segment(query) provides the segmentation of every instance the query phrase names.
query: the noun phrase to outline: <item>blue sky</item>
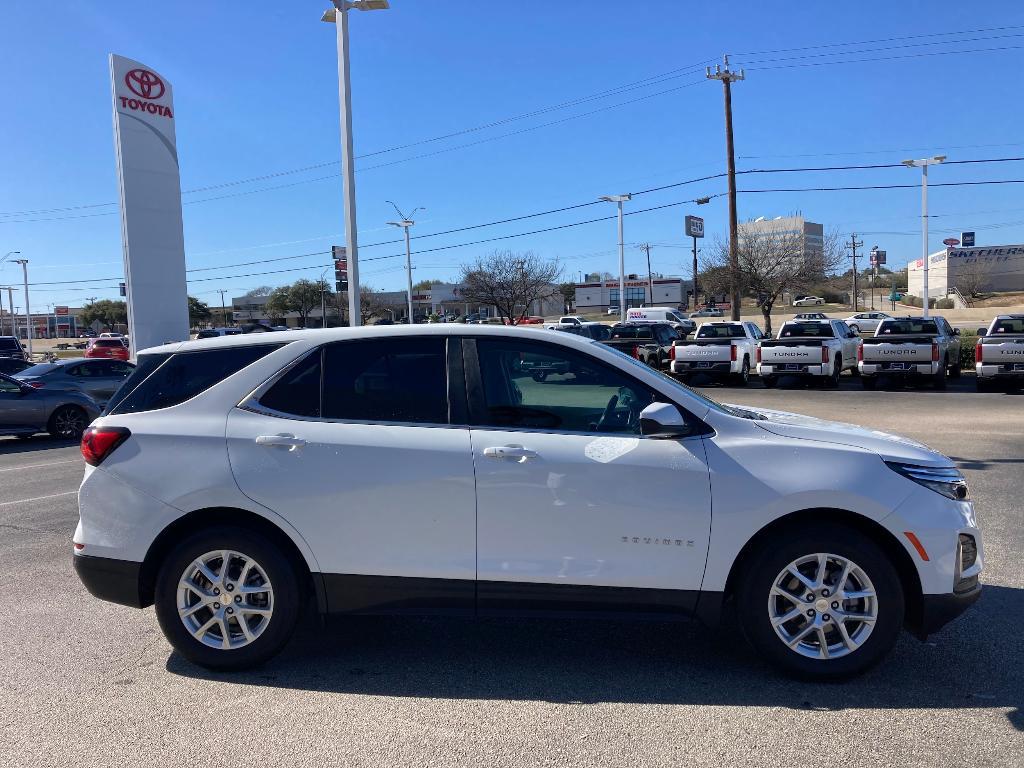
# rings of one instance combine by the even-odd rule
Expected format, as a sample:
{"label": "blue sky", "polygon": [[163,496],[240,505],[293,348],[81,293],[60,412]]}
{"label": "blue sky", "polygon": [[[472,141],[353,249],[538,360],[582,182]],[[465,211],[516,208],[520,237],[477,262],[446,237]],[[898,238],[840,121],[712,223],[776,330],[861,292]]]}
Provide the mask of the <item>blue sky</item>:
{"label": "blue sky", "polygon": [[[396,238],[389,198],[407,209],[422,206],[414,236],[592,201],[600,195],[642,190],[724,171],[722,86],[704,80],[702,67],[728,52],[748,76],[733,89],[738,169],[889,163],[943,152],[953,160],[1024,156],[1024,108],[1020,80],[1024,55],[1024,9],[1019,2],[883,2],[798,4],[583,0],[547,3],[393,0],[391,11],[354,14],[351,23],[356,155],[358,207],[362,260],[401,253],[401,245],[370,245]],[[321,255],[239,266],[324,250],[343,242],[334,29],[318,20],[327,2],[241,3],[183,0],[162,6],[86,0],[58,7],[23,0],[6,4],[0,39],[0,103],[0,253],[19,249],[30,261],[30,282],[99,280],[31,289],[34,310],[51,303],[79,305],[88,296],[115,297],[122,267],[117,198],[106,54],[119,53],[149,64],[173,81],[183,190],[187,191],[324,164],[311,170],[184,195],[186,261],[191,293],[212,304],[256,286],[317,277],[329,259]],[[899,266],[920,254],[920,191],[900,190],[740,194],[740,218],[803,212],[808,218],[888,251],[890,264]],[[498,246],[562,258],[567,278],[584,271],[615,270],[615,224],[611,221],[414,256],[414,279],[456,277],[459,265]],[[979,245],[1024,242],[1024,185],[932,188],[932,251],[952,232],[975,228]],[[709,238],[726,231],[726,199],[708,205],[671,207],[626,218],[627,242],[651,241],[654,271],[678,275],[689,257],[681,224],[687,211],[704,215]],[[896,169],[741,175],[739,189],[917,183],[920,172]],[[414,250],[452,245],[611,215],[606,204],[414,242]],[[931,182],[1024,178],[1024,162],[934,168]],[[638,210],[725,191],[722,179],[637,196],[628,206]],[[379,288],[401,288],[403,258],[363,261],[363,281]],[[629,84],[629,90],[407,149],[373,153],[531,113]],[[645,272],[641,251],[629,249],[627,270]],[[21,275],[9,264],[0,267],[0,283],[17,282]]]}

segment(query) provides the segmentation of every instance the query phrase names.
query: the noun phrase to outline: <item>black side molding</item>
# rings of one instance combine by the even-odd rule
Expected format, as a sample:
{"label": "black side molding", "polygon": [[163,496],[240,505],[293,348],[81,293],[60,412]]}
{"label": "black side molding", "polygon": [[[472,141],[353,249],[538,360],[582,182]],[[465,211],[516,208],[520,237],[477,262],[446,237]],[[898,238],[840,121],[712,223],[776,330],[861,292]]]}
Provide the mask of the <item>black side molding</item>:
{"label": "black side molding", "polygon": [[982,588],[979,582],[973,589],[961,593],[939,594],[927,594],[922,596],[920,625],[913,628],[917,636],[923,640],[929,635],[937,631],[962,613],[981,597]]}
{"label": "black side molding", "polygon": [[106,601],[138,608],[146,607],[151,601],[143,600],[140,580],[142,563],[138,562],[84,555],[73,555],[74,568],[81,581],[93,596]]}

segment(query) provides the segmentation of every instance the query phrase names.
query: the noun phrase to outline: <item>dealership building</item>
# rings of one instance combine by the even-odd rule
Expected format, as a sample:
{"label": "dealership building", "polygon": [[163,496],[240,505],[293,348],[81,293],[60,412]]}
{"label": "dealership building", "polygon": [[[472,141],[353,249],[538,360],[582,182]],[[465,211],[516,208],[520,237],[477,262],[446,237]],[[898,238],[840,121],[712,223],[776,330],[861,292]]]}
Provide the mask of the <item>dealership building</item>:
{"label": "dealership building", "polygon": [[[945,249],[929,256],[929,298],[943,298],[960,288],[963,293],[968,293],[964,288],[969,282],[977,291],[990,292],[1024,291],[1024,245],[1006,245],[961,248],[955,247]],[[924,259],[919,259],[908,264],[908,294],[923,297]]]}
{"label": "dealership building", "polygon": [[[630,274],[625,281],[625,297],[626,307],[655,306],[667,306],[675,308],[687,308],[693,281],[676,276],[655,277],[653,281]],[[575,303],[577,312],[582,313],[604,311],[612,306],[619,307],[619,281],[615,277],[594,282],[576,283]],[[653,283],[653,296],[651,289]]]}

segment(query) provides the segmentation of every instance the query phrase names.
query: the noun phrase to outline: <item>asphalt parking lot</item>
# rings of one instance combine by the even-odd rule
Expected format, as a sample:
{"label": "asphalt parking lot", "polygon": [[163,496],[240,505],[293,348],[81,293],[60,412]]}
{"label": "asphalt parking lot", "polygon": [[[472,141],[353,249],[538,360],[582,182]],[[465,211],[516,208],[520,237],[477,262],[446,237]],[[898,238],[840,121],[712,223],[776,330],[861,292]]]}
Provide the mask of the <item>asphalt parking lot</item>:
{"label": "asphalt parking lot", "polygon": [[313,766],[734,765],[1024,765],[1024,511],[1024,395],[976,394],[970,377],[951,383],[948,391],[865,391],[845,376],[840,391],[782,387],[706,388],[716,399],[854,422],[915,437],[953,457],[968,477],[986,536],[985,594],[971,611],[924,643],[905,635],[889,659],[868,675],[844,684],[814,685],[782,679],[749,651],[730,622],[715,632],[696,624],[486,620],[357,619],[333,621],[326,630],[308,620],[284,654],[256,672],[232,676],[205,672],[172,653],[159,631],[152,609],[141,611],[99,602],[88,596],[71,569],[70,539],[77,517],[75,492],[83,470],[77,447],[42,437],[26,442],[0,437],[0,687],[0,764],[6,766],[123,765]]}

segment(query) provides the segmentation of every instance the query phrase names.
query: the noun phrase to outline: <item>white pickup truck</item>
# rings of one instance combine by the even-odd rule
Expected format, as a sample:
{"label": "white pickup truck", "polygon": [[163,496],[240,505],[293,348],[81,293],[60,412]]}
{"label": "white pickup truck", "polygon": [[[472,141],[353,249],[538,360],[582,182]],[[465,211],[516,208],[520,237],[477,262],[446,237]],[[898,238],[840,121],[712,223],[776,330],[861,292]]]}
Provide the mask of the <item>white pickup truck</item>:
{"label": "white pickup truck", "polygon": [[758,341],[765,336],[756,323],[748,322],[725,321],[703,323],[697,329],[694,339],[675,341],[670,352],[670,371],[686,384],[693,374],[705,374],[712,377],[726,379],[740,385],[746,385],[755,360]]}
{"label": "white pickup truck", "polygon": [[858,355],[861,343],[860,338],[841,320],[795,320],[784,323],[780,329],[777,339],[760,341],[757,351],[757,370],[765,387],[774,387],[780,376],[789,375],[819,377],[825,386],[837,387],[842,370],[849,369],[856,376]]}
{"label": "white pickup truck", "polygon": [[998,315],[992,322],[986,333],[978,339],[975,350],[976,384],[978,391],[989,391],[999,383],[1020,386],[1024,383],[1024,314]]}
{"label": "white pickup truck", "polygon": [[586,322],[585,319],[579,316],[561,316],[557,323],[550,323],[545,326],[546,329],[553,330],[559,330],[571,326],[579,326]]}
{"label": "white pickup truck", "polygon": [[959,330],[953,329],[942,316],[906,317],[885,319],[879,324],[874,336],[864,339],[858,364],[863,387],[869,390],[874,389],[879,378],[884,376],[916,379],[930,381],[935,388],[945,388],[947,375],[956,379],[961,374]]}

